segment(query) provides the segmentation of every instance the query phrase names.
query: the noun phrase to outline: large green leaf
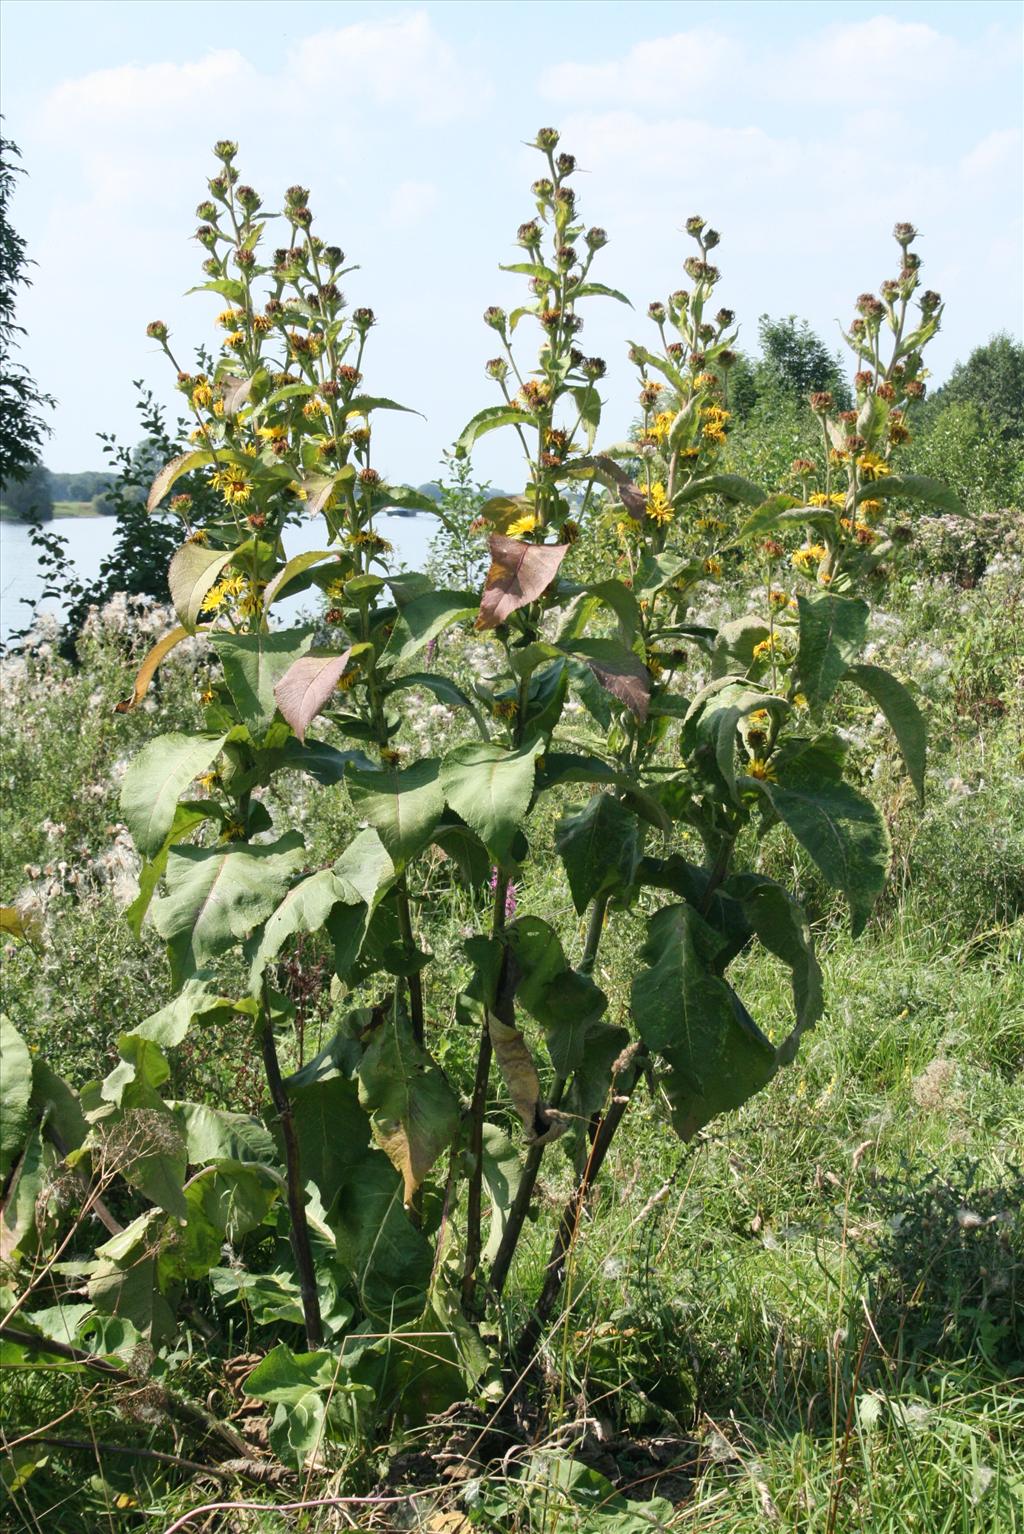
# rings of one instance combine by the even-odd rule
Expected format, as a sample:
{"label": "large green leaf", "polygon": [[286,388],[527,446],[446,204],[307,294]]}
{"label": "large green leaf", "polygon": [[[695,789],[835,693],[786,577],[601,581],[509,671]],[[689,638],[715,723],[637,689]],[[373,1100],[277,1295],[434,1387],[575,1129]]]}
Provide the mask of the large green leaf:
{"label": "large green leaf", "polygon": [[672,1105],[673,1124],[678,1134],[687,1140],[720,1112],[740,1106],[769,1080],[776,1070],[776,1053],[769,1040],[753,1024],[724,980],[714,973],[711,967],[722,940],[687,903],[664,907],[651,918],[641,958],[645,966],[633,982],[630,1007],[643,1042],[671,1066],[671,1075],[662,1081]]}
{"label": "large green leaf", "polygon": [[270,845],[227,843],[208,848],[176,847],[169,853],[167,869],[167,894],[153,905],[153,920],[158,932],[170,945],[182,973],[191,973],[244,939],[278,906],[289,880],[302,861],[304,852],[301,835],[291,832]]}
{"label": "large green leaf", "polygon": [[47,1173],[46,1157],[53,1155],[44,1145],[40,1128],[36,1126],[31,1129],[20,1148],[0,1206],[0,1261],[5,1267],[33,1254],[37,1246],[37,1215]]}
{"label": "large green leaf", "polygon": [[512,1205],[521,1179],[522,1165],[518,1149],[506,1133],[497,1125],[485,1122],[482,1128],[482,1175],[490,1200],[490,1223],[488,1239],[482,1253],[485,1262],[492,1262],[497,1254]]}
{"label": "large green leaf", "polygon": [[405,1204],[409,1206],[431,1167],[453,1139],[460,1123],[460,1105],[440,1067],[413,1036],[408,1020],[392,1013],[375,1031],[358,1067],[359,1099],[370,1118],[377,1140],[403,1179]]}
{"label": "large green leaf", "polygon": [[4,1185],[11,1168],[24,1143],[29,1128],[33,1073],[31,1055],[21,1036],[6,1017],[0,1015],[0,1189]]}
{"label": "large green leaf", "polygon": [[512,923],[502,935],[514,962],[515,1001],[542,1025],[555,1073],[564,1079],[583,1066],[593,1026],[607,1008],[607,997],[590,977],[572,969],[567,962],[558,936],[550,925],[538,917],[525,916]]}
{"label": "large green leaf", "polygon": [[168,462],[159,472],[153,482],[147,500],[147,511],[152,512],[181,476],[213,461],[214,456],[207,448],[191,451],[177,456]]}
{"label": "large green leaf", "polygon": [[168,582],[172,602],[181,623],[189,632],[193,632],[197,626],[205,599],[223,571],[235,555],[235,549],[219,550],[196,543],[187,543],[173,554],[168,571]]}
{"label": "large green leaf", "polygon": [[796,670],[802,689],[813,707],[821,706],[831,696],[840,680],[863,647],[866,638],[869,613],[868,604],[859,598],[842,597],[826,592],[810,597],[799,595],[797,599],[799,612],[799,646],[796,662]]}
{"label": "large green leaf", "polygon": [[874,902],[884,886],[888,868],[890,844],[886,825],[874,805],[845,782],[819,775],[797,762],[780,771],[780,783],[757,781],[758,787],[830,884],[844,892],[850,906],[852,930],[855,936],[863,929]]}
{"label": "large green leaf", "polygon": [[676,492],[673,497],[673,504],[681,505],[708,495],[718,495],[728,500],[752,506],[760,506],[765,498],[763,489],[738,475],[721,472],[693,480]]}
{"label": "large green leaf", "polygon": [[174,825],[179,799],[192,781],[209,768],[221,751],[227,735],[211,736],[174,733],[157,737],[148,743],[130,765],[123,781],[120,799],[121,812],[140,852],[147,858],[154,858],[161,853],[166,838]]}
{"label": "large green leaf", "polygon": [[188,1163],[198,1165],[227,1161],[275,1166],[277,1157],[273,1136],[260,1120],[247,1114],[231,1112],[199,1103],[181,1102],[170,1104],[172,1113],[184,1136]]}
{"label": "large green leaf", "polygon": [[963,515],[963,508],[955,492],[942,483],[924,476],[909,475],[884,477],[862,485],[857,494],[857,502],[873,499],[904,498],[920,502],[948,515]]}
{"label": "large green leaf", "polygon": [[597,895],[629,888],[634,880],[641,849],[637,817],[622,801],[607,793],[596,793],[581,808],[562,816],[555,829],[555,846],[564,863],[576,911],[582,914]]}
{"label": "large green leaf", "polygon": [[736,796],[736,764],[738,727],[742,719],[761,709],[784,710],[788,708],[786,701],[751,688],[746,682],[738,681],[717,688],[714,683],[698,712],[696,699],[684,722],[684,750],[698,752],[703,748],[713,761],[716,768],[731,795]]}
{"label": "large green leaf", "polygon": [[266,967],[280,952],[287,940],[296,934],[317,932],[324,925],[335,906],[340,903],[355,905],[361,903],[361,896],[331,869],[322,869],[302,880],[291,888],[267,920],[257,938],[250,962],[249,985],[254,995],[258,993]]}
{"label": "large green leaf", "polygon": [[885,669],[872,665],[861,663],[849,668],[845,676],[865,691],[878,705],[886,717],[895,735],[909,775],[920,799],[923,803],[926,760],[927,732],[925,722],[909,690]]}
{"label": "large green leaf", "polygon": [[544,740],[536,740],[517,750],[511,750],[490,742],[469,743],[455,748],[441,764],[440,781],[446,801],[480,837],[497,862],[505,866],[511,861],[513,843],[529,808],[533,793],[536,757],[543,752]]}
{"label": "large green leaf", "polygon": [[282,1191],[283,1177],[259,1163],[221,1160],[191,1178],[186,1190],[187,1220],[181,1253],[187,1278],[202,1277],[220,1262],[223,1242],[234,1243],[261,1224]]}
{"label": "large green leaf", "polygon": [[771,630],[764,620],[754,615],[746,615],[721,625],[713,648],[711,674],[714,679],[719,680],[728,675],[746,672],[753,664],[753,653],[756,646],[769,637]]}
{"label": "large green leaf", "polygon": [[398,1319],[421,1313],[430,1277],[433,1252],[423,1233],[415,1229],[404,1209],[402,1180],[383,1151],[372,1146],[370,1121],[358,1100],[356,1083],[338,1075],[292,1090],[291,1095],[304,1177],[319,1189],[336,1242],[336,1258],[363,1310],[390,1326]]}
{"label": "large green leaf", "polygon": [[536,424],[535,416],[510,405],[487,407],[477,413],[465,427],[456,442],[456,455],[461,458],[465,457],[479,438],[488,432],[509,424],[526,425]]}
{"label": "large green leaf", "polygon": [[345,776],[355,815],[370,822],[397,868],[401,869],[429,840],[444,808],[444,794],[441,784],[440,762],[435,758],[423,758],[405,768],[387,767],[373,773],[351,769]]}
{"label": "large green leaf", "polygon": [[65,1081],[55,1073],[46,1061],[37,1056],[33,1062],[31,1111],[43,1120],[46,1136],[64,1153],[77,1149],[86,1137],[88,1126],[84,1118],[78,1093]]}
{"label": "large green leaf", "polygon": [[138,876],[139,893],[123,913],[136,938],[140,937],[143,922],[160,880],[164,875],[168,855],[172,845],[187,838],[191,832],[208,819],[221,819],[221,813],[216,800],[205,801],[178,802],[171,825],[158,851],[144,862]]}
{"label": "large green leaf", "polygon": [[118,1172],[150,1201],[179,1219],[186,1216],[183,1188],[186,1166],[185,1141],[158,1089],[169,1079],[170,1069],[160,1045],[137,1034],[124,1034],[117,1040],[121,1059],[101,1084],[98,1101],[85,1115],[100,1126],[108,1145],[113,1137],[118,1145]]}
{"label": "large green leaf", "polygon": [[295,1354],[283,1343],[274,1347],[247,1377],[242,1388],[246,1395],[273,1404],[294,1404],[311,1391],[320,1390],[329,1391],[338,1373],[338,1361],[332,1353],[324,1352]]}
{"label": "large green leaf", "polygon": [[478,607],[477,598],[473,593],[452,591],[428,591],[401,606],[385,650],[385,657],[399,664],[405,664],[449,627],[456,623],[476,617]]}
{"label": "large green leaf", "polygon": [[736,874],[725,882],[724,893],[738,901],[748,921],[765,947],[791,969],[796,1025],[778,1051],[779,1064],[788,1063],[795,1055],[800,1036],[817,1022],[823,1010],[823,982],[806,913],[801,905],[779,883],[758,874]]}
{"label": "large green leaf", "polygon": [[253,634],[218,633],[211,636],[211,643],[221,659],[227,684],[241,717],[255,738],[263,737],[277,712],[275,688],[296,660],[307,653],[315,634],[311,628],[279,632],[260,632]]}

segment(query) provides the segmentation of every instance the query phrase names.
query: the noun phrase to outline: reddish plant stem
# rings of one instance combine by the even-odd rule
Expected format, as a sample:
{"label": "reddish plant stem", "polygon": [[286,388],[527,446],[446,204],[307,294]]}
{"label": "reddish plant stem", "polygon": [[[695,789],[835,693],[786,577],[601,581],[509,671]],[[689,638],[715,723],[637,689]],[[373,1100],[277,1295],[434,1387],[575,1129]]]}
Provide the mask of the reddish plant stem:
{"label": "reddish plant stem", "polygon": [[308,1348],[314,1352],[323,1341],[323,1331],[301,1173],[299,1148],[290,1099],[282,1079],[269,1007],[265,1005],[261,1043],[265,1069],[272,1099],[280,1126],[286,1165],[287,1195],[290,1219],[290,1240],[296,1260]]}

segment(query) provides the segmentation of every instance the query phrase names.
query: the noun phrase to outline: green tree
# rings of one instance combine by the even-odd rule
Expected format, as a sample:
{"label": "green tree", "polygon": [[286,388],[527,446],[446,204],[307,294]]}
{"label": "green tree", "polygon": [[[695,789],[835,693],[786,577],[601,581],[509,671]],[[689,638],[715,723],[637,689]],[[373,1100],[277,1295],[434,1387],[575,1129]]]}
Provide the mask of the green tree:
{"label": "green tree", "polygon": [[792,315],[775,320],[762,314],[757,325],[762,354],[754,369],[754,379],[758,397],[774,394],[802,400],[812,391],[832,391],[841,410],[850,407],[849,388],[843,376],[841,364],[837,356],[829,352],[825,344],[807,322]]}
{"label": "green tree", "polygon": [[29,464],[23,474],[12,475],[4,481],[0,494],[0,501],[11,515],[22,521],[44,521],[53,518],[53,493],[50,472],[39,462]]}
{"label": "green tree", "polygon": [[983,408],[1001,438],[1019,440],[1024,438],[1024,345],[1003,332],[995,335],[984,345],[975,348],[966,361],[956,364],[946,384],[936,391],[933,400],[934,406],[969,404]]}
{"label": "green tree", "polygon": [[55,404],[54,398],[40,391],[24,364],[12,359],[12,352],[19,344],[16,338],[26,332],[15,321],[16,298],[18,287],[31,285],[25,269],[30,263],[26,253],[26,243],[11,226],[8,216],[8,205],[16,185],[16,176],[25,172],[12,161],[21,154],[16,145],[0,136],[0,482],[4,501],[11,502],[11,484],[27,478],[38,463],[42,440],[51,431],[40,411]]}

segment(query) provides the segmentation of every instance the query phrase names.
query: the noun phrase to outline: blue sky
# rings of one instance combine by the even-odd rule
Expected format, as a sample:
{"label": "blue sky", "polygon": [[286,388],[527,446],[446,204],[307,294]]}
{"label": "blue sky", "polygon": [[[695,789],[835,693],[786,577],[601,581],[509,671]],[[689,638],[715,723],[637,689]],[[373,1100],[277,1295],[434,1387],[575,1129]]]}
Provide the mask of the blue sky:
{"label": "blue sky", "polygon": [[[516,260],[515,228],[534,212],[528,189],[538,163],[522,142],[552,123],[586,172],[576,180],[584,217],[611,235],[594,275],[632,295],[638,313],[595,300],[587,318],[586,349],[609,359],[607,423],[616,437],[629,419],[635,383],[624,353],[626,338],[645,339],[647,302],[681,285],[685,216],[699,211],[722,231],[720,299],[739,314],[742,344],[754,349],[758,314],[800,314],[838,345],[837,321],[851,318],[853,298],[895,270],[892,222],[908,218],[920,228],[925,281],[948,300],[943,331],[930,354],[935,380],[994,330],[1022,331],[1020,8],[1012,3],[627,3],[322,3],[5,0],[1,78],[5,135],[19,143],[29,175],[14,200],[13,219],[38,264],[18,316],[30,333],[22,354],[40,383],[60,400],[45,461],[58,470],[100,466],[99,430],[135,436],[132,379],[142,378],[172,400],[161,359],[143,333],[150,318],[166,319],[183,353],[211,334],[217,300],[182,294],[199,276],[200,249],[189,240],[217,137],[238,138],[242,173],[272,208],[288,183],[310,186],[317,230],[360,264],[346,291],[379,314],[366,383],[425,412],[386,423],[382,466],[395,477],[425,480],[466,419],[494,396],[482,366],[495,347],[479,316],[488,303],[516,304],[518,280],[496,271],[499,261]],[[497,433],[479,447],[480,475],[508,482],[513,458]]]}

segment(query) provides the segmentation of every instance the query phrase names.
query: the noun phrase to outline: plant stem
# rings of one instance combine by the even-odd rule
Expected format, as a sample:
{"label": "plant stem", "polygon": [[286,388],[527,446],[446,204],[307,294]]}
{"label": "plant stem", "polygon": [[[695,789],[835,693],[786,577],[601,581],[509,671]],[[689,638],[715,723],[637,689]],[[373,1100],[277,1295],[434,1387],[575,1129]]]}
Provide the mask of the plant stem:
{"label": "plant stem", "polygon": [[[495,1295],[500,1297],[512,1262],[529,1208],[547,1141],[534,1141],[529,1147],[517,1190],[509,1211],[502,1237],[489,1274],[489,1284]],[[567,1083],[564,1078],[556,1078],[549,1102],[549,1107],[559,1107]]]}
{"label": "plant stem", "polygon": [[[416,1042],[422,1046],[425,1038],[425,1020],[422,981],[419,971],[408,975],[411,1027]],[[400,930],[403,942],[410,951],[415,947],[415,941],[406,879],[404,871],[397,883],[397,911]]]}
{"label": "plant stem", "polygon": [[[496,1296],[501,1295],[518,1243],[531,1201],[547,1141],[535,1141],[529,1148],[519,1183],[489,1276],[490,1285]],[[595,900],[591,910],[584,950],[578,972],[588,976],[593,972],[610,894],[606,893]],[[565,1078],[556,1076],[548,1106],[556,1108],[560,1105],[567,1083]]]}
{"label": "plant stem", "polygon": [[588,976],[592,974],[601,937],[611,892],[597,896],[591,909],[584,949],[579,968],[579,973]]}
{"label": "plant stem", "polygon": [[323,1341],[323,1332],[301,1174],[299,1149],[289,1096],[282,1080],[269,1006],[264,995],[263,1026],[261,1040],[264,1063],[271,1096],[280,1124],[286,1164],[287,1191],[290,1219],[290,1239],[297,1265],[308,1349],[315,1351]]}
{"label": "plant stem", "polygon": [[[513,1002],[507,986],[508,949],[503,954],[495,995],[487,1000],[481,1030],[476,1071],[470,1109],[470,1144],[471,1170],[468,1189],[466,1247],[462,1286],[463,1310],[470,1316],[474,1307],[477,1271],[482,1247],[481,1228],[483,1172],[483,1125],[490,1068],[493,1053],[488,1014],[491,1010],[505,1022],[514,1023]],[[506,900],[509,882],[508,875],[500,870],[496,879],[492,923],[492,936],[497,937],[504,929]]]}
{"label": "plant stem", "polygon": [[[5,1325],[0,1327],[0,1336],[31,1351],[54,1355],[80,1365],[121,1385],[138,1388],[141,1382],[139,1377],[117,1367],[105,1359],[60,1342]],[[172,1395],[159,1385],[161,1408],[173,1419],[206,1437],[218,1439],[233,1455],[246,1456],[250,1447],[226,1424],[219,1421],[195,1403]]]}
{"label": "plant stem", "polygon": [[[643,1054],[642,1045],[635,1045],[627,1049],[616,1064],[618,1068],[613,1076],[613,1095],[609,1106],[597,1125],[587,1163],[565,1205],[554,1240],[541,1293],[532,1315],[521,1335],[516,1350],[516,1370],[523,1370],[528,1366],[564,1283],[567,1257],[573,1245],[587,1195],[602,1166],[614,1136],[629,1104]],[[622,1090],[615,1091],[616,1079],[623,1076]]]}

